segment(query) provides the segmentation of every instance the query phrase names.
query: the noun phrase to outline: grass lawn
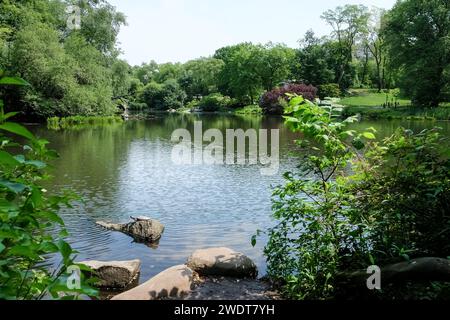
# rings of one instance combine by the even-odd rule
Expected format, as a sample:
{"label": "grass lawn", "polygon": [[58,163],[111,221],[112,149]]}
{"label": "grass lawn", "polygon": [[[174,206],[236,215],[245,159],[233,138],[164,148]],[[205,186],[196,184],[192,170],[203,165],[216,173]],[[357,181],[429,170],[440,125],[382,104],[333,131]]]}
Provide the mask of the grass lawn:
{"label": "grass lawn", "polygon": [[358,114],[362,115],[363,117],[375,119],[425,119],[446,120],[450,120],[450,102],[443,103],[437,108],[425,108],[415,107],[411,105],[411,101],[407,99],[398,99],[399,107],[381,108],[386,101],[386,93],[379,93],[375,90],[359,89],[351,89],[350,91],[351,95],[344,98],[338,103],[345,106],[346,106],[344,113],[346,116]]}
{"label": "grass lawn", "polygon": [[[382,93],[374,92],[366,90],[352,90],[353,95],[345,98],[341,99],[340,104],[345,106],[360,107],[381,107],[386,101],[386,93]],[[397,99],[397,102],[402,106],[407,106],[411,104],[411,101],[407,99]]]}

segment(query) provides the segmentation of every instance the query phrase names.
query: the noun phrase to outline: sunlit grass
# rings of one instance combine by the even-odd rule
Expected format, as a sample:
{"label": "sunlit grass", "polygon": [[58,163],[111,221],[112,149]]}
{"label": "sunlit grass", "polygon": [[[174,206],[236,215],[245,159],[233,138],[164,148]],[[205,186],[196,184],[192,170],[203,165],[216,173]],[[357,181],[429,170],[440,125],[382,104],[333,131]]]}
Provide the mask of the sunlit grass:
{"label": "sunlit grass", "polygon": [[[366,90],[362,90],[358,91],[356,90],[352,92],[356,95],[343,98],[340,103],[345,106],[372,107],[380,107],[384,104],[391,99],[386,93],[371,92]],[[407,106],[411,104],[410,100],[402,98],[399,98],[395,101],[401,106]]]}

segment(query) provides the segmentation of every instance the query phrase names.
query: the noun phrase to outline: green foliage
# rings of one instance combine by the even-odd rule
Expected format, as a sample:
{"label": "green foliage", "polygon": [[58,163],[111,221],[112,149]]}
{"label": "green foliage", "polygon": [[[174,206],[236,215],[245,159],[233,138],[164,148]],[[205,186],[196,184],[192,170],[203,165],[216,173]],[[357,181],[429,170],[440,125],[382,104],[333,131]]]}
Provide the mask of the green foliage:
{"label": "green foliage", "polygon": [[[95,296],[97,292],[90,288],[80,275],[82,286],[77,289],[69,289],[67,285],[68,276],[67,268],[74,265],[74,251],[64,239],[67,233],[64,227],[64,223],[57,213],[61,206],[69,206],[74,196],[67,192],[57,195],[48,195],[41,185],[42,181],[48,179],[46,172],[47,161],[57,156],[56,152],[47,148],[48,141],[36,138],[29,130],[22,126],[8,120],[17,113],[3,113],[3,101],[0,99],[0,195],[0,299],[39,299],[51,297],[55,299],[69,299],[78,298],[81,294]],[[53,272],[41,264],[48,256],[60,254],[61,258],[60,268]],[[17,79],[2,78],[2,84],[17,85]],[[79,265],[80,270],[86,269],[86,266]],[[15,140],[26,141],[20,143]],[[55,233],[58,228],[60,233]]]}
{"label": "green foliage", "polygon": [[112,124],[117,123],[122,123],[123,119],[119,116],[103,116],[105,117],[97,116],[88,117],[80,116],[73,116],[69,117],[65,117],[61,118],[57,117],[52,117],[47,119],[47,125],[49,129],[57,130],[62,129],[66,129],[83,127],[88,126],[96,126]]}
{"label": "green foliage", "polygon": [[359,37],[367,32],[370,14],[368,8],[363,5],[346,5],[344,6],[339,6],[333,10],[328,10],[321,15],[322,19],[326,21],[333,29],[333,35],[336,40],[337,41],[333,44],[332,53],[336,60],[335,68],[336,80],[340,87],[344,89],[349,87],[352,83],[354,79],[354,69],[353,60],[354,48],[357,43]]}
{"label": "green foliage", "polygon": [[331,83],[329,84],[324,84],[319,86],[318,89],[319,89],[318,92],[320,99],[323,99],[327,97],[336,98],[340,97],[341,95],[342,94],[338,84]]}
{"label": "green foliage", "polygon": [[147,84],[143,89],[141,95],[140,100],[147,104],[148,107],[159,110],[178,109],[183,107],[186,98],[186,94],[181,88],[179,84],[174,79],[170,79],[162,84],[153,81]]}
{"label": "green foliage", "polygon": [[165,81],[162,87],[162,109],[178,109],[183,107],[186,99],[186,94],[177,81],[173,79],[168,79],[170,80]]}
{"label": "green foliage", "polygon": [[347,124],[356,121],[353,117],[340,121],[340,108],[330,107],[320,107],[299,97],[292,98],[286,112],[286,122],[292,130],[302,132],[304,138],[298,142],[304,154],[297,173],[285,173],[286,184],[274,190],[273,209],[278,225],[268,230],[269,240],[264,251],[267,258],[269,276],[282,282],[285,295],[297,299],[328,299],[334,297],[337,289],[335,279],[340,272],[357,270],[373,264],[395,262],[412,257],[434,255],[444,257],[448,256],[449,249],[446,243],[449,237],[450,219],[447,214],[450,194],[450,161],[443,148],[444,143],[436,130],[426,130],[416,135],[407,130],[399,129],[397,133],[381,142],[376,142],[375,130],[370,128],[360,133],[346,129]]}
{"label": "green foliage", "polygon": [[366,153],[364,160],[358,163],[355,179],[360,178],[360,183],[354,185],[352,193],[357,195],[353,207],[361,213],[361,221],[369,221],[370,239],[372,255],[377,263],[394,259],[401,256],[405,258],[427,256],[447,257],[450,250],[450,245],[447,241],[450,237],[450,218],[448,214],[450,210],[450,159],[444,155],[446,142],[437,129],[423,131],[417,134],[400,128],[395,134],[379,143],[374,143]]}
{"label": "green foliage", "polygon": [[223,110],[232,106],[233,105],[233,101],[230,97],[224,96],[219,93],[215,93],[204,97],[199,101],[197,105],[202,111],[209,112],[223,111]]}
{"label": "green foliage", "polygon": [[257,105],[249,105],[235,110],[235,114],[242,115],[259,115],[263,114],[263,111],[261,107]]}
{"label": "green foliage", "polygon": [[[333,280],[339,268],[340,260],[339,254],[341,242],[351,230],[351,224],[348,218],[350,196],[343,191],[341,177],[352,155],[348,147],[341,138],[354,133],[344,131],[346,124],[355,120],[351,117],[343,122],[335,122],[334,116],[338,114],[338,110],[321,108],[299,96],[290,100],[287,112],[286,122],[295,131],[301,131],[306,138],[298,143],[307,149],[308,155],[303,158],[301,164],[301,176],[306,178],[300,178],[292,173],[285,173],[286,186],[277,188],[274,192],[274,216],[279,222],[275,227],[269,230],[269,240],[264,252],[267,257],[269,277],[285,281],[284,289],[291,298],[306,299],[329,298],[334,293]],[[358,136],[359,141],[364,139]]]}
{"label": "green foliage", "polygon": [[330,83],[335,81],[336,77],[335,73],[336,65],[337,64],[330,49],[330,45],[329,40],[318,39],[312,30],[308,30],[301,42],[301,47],[296,54],[296,63],[293,67],[293,72],[296,80],[315,85]]}
{"label": "green foliage", "polygon": [[186,93],[189,99],[192,99],[196,96],[205,96],[218,91],[218,77],[224,66],[224,62],[222,60],[211,58],[202,58],[190,61],[189,61],[183,65],[183,74],[179,80],[178,80],[181,86]]}
{"label": "green foliage", "polygon": [[388,14],[386,24],[383,31],[389,51],[391,68],[397,71],[400,76],[400,85],[405,92],[411,96],[414,104],[419,106],[436,107],[449,96],[444,93],[449,89],[450,47],[450,3],[445,0],[409,0],[398,2]]}
{"label": "green foliage", "polygon": [[115,45],[119,28],[124,22],[123,15],[116,12],[114,8],[104,1],[97,2],[87,1],[80,2],[82,26],[80,30],[69,31],[66,26],[65,1],[36,0],[23,2],[9,1],[1,4],[0,27],[7,27],[1,49],[6,48],[2,58],[4,66],[14,74],[18,74],[27,79],[32,85],[20,91],[5,90],[5,99],[12,105],[16,106],[29,115],[43,119],[53,116],[88,115],[113,115],[117,108],[112,100],[113,96],[127,95],[130,79],[128,64],[116,59],[117,53]]}

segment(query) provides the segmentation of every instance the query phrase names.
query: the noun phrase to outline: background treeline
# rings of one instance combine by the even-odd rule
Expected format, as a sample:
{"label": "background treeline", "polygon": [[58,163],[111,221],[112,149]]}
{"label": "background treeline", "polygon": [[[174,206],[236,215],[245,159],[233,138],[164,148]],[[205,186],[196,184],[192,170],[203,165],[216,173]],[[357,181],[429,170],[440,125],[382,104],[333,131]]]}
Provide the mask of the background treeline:
{"label": "background treeline", "polygon": [[116,110],[115,96],[127,91],[129,86],[126,82],[129,66],[118,58],[119,52],[116,46],[116,39],[121,25],[125,24],[125,17],[105,1],[97,0],[75,1],[81,7],[81,30],[69,30],[67,26],[69,15],[65,12],[71,1],[51,0],[2,0],[0,7],[0,68],[26,79],[32,86],[19,91],[13,90],[5,92],[6,105],[16,110],[20,109],[30,115],[41,117],[48,117],[54,115],[112,115]]}
{"label": "background treeline", "polygon": [[322,16],[323,21],[332,27],[332,34],[318,38],[311,29],[306,33],[296,49],[275,43],[259,44],[243,43],[218,49],[213,56],[180,63],[158,64],[154,61],[133,67],[118,58],[119,52],[116,45],[116,38],[120,28],[125,22],[125,17],[103,0],[81,0],[81,29],[71,31],[66,28],[67,15],[64,10],[70,1],[54,0],[4,0],[0,6],[0,44],[1,54],[0,67],[28,80],[33,86],[17,94],[5,92],[10,105],[40,117],[76,115],[109,115],[117,111],[118,106],[128,106],[133,109],[153,109],[162,110],[199,107],[207,112],[258,103],[265,92],[289,85],[299,91],[295,84],[302,84],[311,92],[309,85],[319,88],[317,94],[322,97],[343,95],[349,87],[383,89],[400,87],[403,95],[411,99],[415,106],[437,106],[440,102],[449,100],[450,56],[450,3],[445,0],[400,0],[391,11],[359,5],[348,5],[324,12]]}

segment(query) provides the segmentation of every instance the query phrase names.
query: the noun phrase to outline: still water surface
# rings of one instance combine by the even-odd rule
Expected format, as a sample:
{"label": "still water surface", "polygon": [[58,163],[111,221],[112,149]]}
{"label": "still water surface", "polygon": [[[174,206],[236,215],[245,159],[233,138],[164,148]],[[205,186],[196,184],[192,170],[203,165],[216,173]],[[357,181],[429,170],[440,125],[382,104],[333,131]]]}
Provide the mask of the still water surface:
{"label": "still water surface", "polygon": [[[51,141],[51,147],[59,152],[60,158],[53,162],[53,179],[48,187],[51,192],[67,188],[72,189],[86,201],[72,208],[63,210],[62,215],[70,234],[69,241],[79,253],[77,260],[129,260],[139,258],[142,262],[141,282],[171,266],[184,263],[194,249],[219,246],[226,246],[245,253],[256,262],[262,276],[265,272],[265,262],[262,254],[265,238],[260,238],[255,248],[251,247],[251,236],[259,229],[265,229],[272,224],[270,199],[273,186],[282,183],[282,172],[294,170],[298,162],[292,152],[295,148],[294,140],[298,137],[285,128],[281,118],[263,117],[242,117],[222,115],[167,115],[144,121],[131,121],[124,124],[74,130],[51,131],[43,127],[33,127],[36,134]],[[211,128],[224,129],[280,129],[280,170],[275,176],[262,176],[260,172],[261,165],[175,165],[171,160],[171,154],[174,143],[169,140],[174,129],[186,128],[192,132],[194,121],[202,121],[204,130]],[[158,246],[151,247],[133,242],[131,238],[123,234],[106,230],[96,225],[94,221],[127,222],[130,216],[145,215],[161,221],[167,227]],[[374,126],[381,136],[389,135],[400,125],[416,131],[437,125],[444,128],[444,133],[448,136],[450,132],[450,122],[404,121],[379,121],[354,124],[358,129]]]}

